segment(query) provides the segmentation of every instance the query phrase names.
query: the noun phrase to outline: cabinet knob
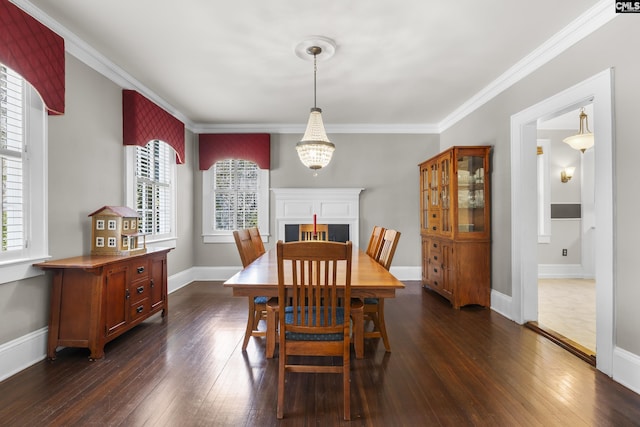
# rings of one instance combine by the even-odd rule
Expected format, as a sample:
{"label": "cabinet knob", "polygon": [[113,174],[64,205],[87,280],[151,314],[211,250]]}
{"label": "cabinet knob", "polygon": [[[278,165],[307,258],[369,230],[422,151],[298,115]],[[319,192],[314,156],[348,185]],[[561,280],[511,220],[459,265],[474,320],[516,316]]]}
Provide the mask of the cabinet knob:
{"label": "cabinet knob", "polygon": [[150,285],[153,289],[154,285],[154,281],[152,280],[150,280]]}
{"label": "cabinet knob", "polygon": [[439,269],[435,268],[433,269],[434,273],[437,273],[439,271],[437,270]]}
{"label": "cabinet knob", "polygon": [[434,260],[438,261],[436,260],[438,260],[438,256],[434,256]]}
{"label": "cabinet knob", "polygon": [[137,313],[141,313],[144,309],[144,306],[140,306],[138,307],[137,307],[136,311]]}
{"label": "cabinet knob", "polygon": [[136,290],[138,294],[142,294],[144,291],[144,286],[139,286]]}
{"label": "cabinet knob", "polygon": [[129,299],[130,298],[130,294],[129,289],[126,289],[125,298],[125,299]]}
{"label": "cabinet knob", "polygon": [[145,269],[144,266],[141,266],[137,268],[137,273],[139,274],[143,273]]}

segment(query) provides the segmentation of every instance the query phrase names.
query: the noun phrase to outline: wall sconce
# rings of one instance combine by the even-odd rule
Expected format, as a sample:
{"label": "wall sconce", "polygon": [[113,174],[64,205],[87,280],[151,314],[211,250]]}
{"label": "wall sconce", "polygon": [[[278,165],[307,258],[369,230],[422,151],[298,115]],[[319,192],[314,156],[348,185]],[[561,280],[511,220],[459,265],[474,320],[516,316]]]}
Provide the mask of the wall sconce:
{"label": "wall sconce", "polygon": [[575,167],[565,167],[561,172],[561,182],[563,183],[567,183],[572,177],[575,170]]}

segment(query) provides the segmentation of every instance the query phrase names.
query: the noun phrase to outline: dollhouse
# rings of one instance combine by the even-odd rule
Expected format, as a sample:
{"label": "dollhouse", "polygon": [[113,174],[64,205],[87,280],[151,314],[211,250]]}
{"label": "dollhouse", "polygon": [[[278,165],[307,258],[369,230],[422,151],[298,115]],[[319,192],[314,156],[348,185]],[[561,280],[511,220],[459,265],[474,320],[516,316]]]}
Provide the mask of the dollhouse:
{"label": "dollhouse", "polygon": [[146,239],[144,234],[138,231],[139,222],[138,213],[134,210],[125,206],[105,206],[88,215],[92,218],[92,232],[91,255],[128,255],[146,252]]}

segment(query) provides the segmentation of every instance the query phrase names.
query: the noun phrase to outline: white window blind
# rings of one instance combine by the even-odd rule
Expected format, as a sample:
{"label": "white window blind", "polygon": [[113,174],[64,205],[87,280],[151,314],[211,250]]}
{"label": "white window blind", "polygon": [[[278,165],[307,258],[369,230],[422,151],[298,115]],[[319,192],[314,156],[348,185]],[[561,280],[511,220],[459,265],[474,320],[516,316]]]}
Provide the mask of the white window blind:
{"label": "white window blind", "polygon": [[144,147],[136,147],[136,162],[135,166],[136,180],[136,208],[141,220],[139,231],[154,236],[169,235],[171,231],[172,198],[171,193],[171,160],[174,153],[170,146],[162,141],[155,140],[150,142]]}
{"label": "white window blind", "polygon": [[250,161],[229,159],[217,162],[214,166],[213,180],[212,184],[214,196],[213,201],[214,230],[233,230],[258,226],[259,207],[258,194],[259,186],[258,165]]}
{"label": "white window blind", "polygon": [[0,165],[2,177],[1,196],[2,233],[1,254],[13,251],[22,251],[26,244],[25,231],[23,157],[25,147],[24,116],[24,83],[22,78],[10,69],[0,65]]}

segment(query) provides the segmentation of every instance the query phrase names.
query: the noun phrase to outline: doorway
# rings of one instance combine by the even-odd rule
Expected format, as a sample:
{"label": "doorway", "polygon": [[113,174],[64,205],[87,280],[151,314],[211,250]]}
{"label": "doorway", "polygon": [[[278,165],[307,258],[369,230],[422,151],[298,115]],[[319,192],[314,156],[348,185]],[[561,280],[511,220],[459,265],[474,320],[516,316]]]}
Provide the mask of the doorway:
{"label": "doorway", "polygon": [[537,174],[536,161],[537,121],[572,110],[577,106],[593,102],[594,114],[598,119],[598,126],[595,132],[594,163],[598,178],[594,184],[595,204],[594,208],[595,226],[594,231],[596,295],[596,344],[598,357],[596,367],[607,375],[612,376],[614,307],[613,302],[613,150],[612,69],[608,69],[570,88],[512,116],[511,121],[511,170],[512,266],[512,318],[521,324],[531,321],[537,321],[538,311],[537,260],[537,203],[536,194],[530,191],[530,183],[535,182]]}

